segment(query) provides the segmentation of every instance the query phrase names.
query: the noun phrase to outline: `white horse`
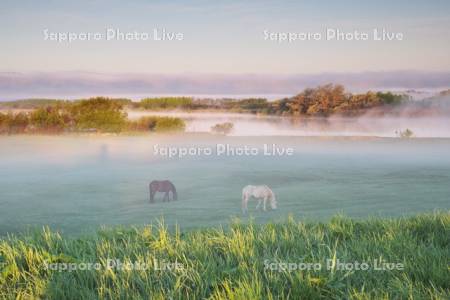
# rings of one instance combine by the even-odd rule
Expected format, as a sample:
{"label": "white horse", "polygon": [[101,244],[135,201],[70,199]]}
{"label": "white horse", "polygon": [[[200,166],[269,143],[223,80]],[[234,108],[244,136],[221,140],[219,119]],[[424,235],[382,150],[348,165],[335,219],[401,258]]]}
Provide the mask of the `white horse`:
{"label": "white horse", "polygon": [[243,188],[242,193],[242,210],[245,214],[248,210],[248,205],[247,207],[248,202],[252,197],[258,200],[258,203],[255,209],[259,209],[262,202],[263,204],[263,210],[266,211],[266,202],[270,199],[270,205],[272,209],[277,209],[277,204],[274,192],[266,185],[255,186],[251,185],[248,185]]}

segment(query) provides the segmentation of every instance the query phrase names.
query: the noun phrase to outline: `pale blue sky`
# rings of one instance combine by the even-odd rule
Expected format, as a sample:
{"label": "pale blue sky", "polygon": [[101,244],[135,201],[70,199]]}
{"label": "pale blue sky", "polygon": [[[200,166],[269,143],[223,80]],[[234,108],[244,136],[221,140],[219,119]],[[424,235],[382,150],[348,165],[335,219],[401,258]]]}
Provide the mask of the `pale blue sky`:
{"label": "pale blue sky", "polygon": [[[170,1],[18,1],[2,0],[0,7],[0,72],[59,71],[90,71],[112,73],[226,73],[287,74],[329,72],[350,72],[403,70],[450,71],[450,1],[443,0],[419,1],[254,1]],[[263,30],[300,32],[304,31],[323,32],[327,27],[340,28],[347,30],[370,30],[377,26],[404,33],[404,41],[380,42],[353,42],[309,41],[279,44],[263,40]],[[43,40],[43,29],[58,32],[101,32],[108,27],[124,30],[150,31],[156,27],[184,33],[184,41],[176,42],[133,41],[115,42],[94,41],[60,44]]]}

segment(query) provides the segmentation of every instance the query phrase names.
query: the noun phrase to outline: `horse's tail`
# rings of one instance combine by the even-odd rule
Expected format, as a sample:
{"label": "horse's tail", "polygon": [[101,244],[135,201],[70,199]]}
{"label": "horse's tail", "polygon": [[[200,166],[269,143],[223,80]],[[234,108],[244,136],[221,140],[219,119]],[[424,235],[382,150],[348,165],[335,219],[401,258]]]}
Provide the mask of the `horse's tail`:
{"label": "horse's tail", "polygon": [[149,187],[150,201],[152,203],[154,199],[153,200],[154,195],[152,189],[152,185],[150,182]]}

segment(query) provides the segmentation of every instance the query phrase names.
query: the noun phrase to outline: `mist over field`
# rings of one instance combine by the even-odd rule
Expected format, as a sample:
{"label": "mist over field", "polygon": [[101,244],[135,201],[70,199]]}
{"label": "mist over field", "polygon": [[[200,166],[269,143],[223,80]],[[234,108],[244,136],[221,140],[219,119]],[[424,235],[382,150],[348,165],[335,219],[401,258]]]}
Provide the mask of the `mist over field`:
{"label": "mist over field", "polygon": [[[378,138],[248,137],[229,137],[194,134],[165,135],[126,137],[60,137],[29,136],[11,137],[0,137],[0,188],[2,195],[0,202],[0,235],[21,231],[30,226],[48,226],[68,233],[77,234],[96,229],[101,225],[147,224],[163,216],[169,225],[178,224],[183,228],[214,226],[228,223],[233,216],[245,218],[241,211],[241,189],[248,184],[267,184],[276,192],[279,209],[265,213],[256,211],[252,201],[250,213],[258,223],[264,223],[291,214],[301,218],[326,219],[339,212],[355,217],[366,217],[370,215],[397,216],[436,209],[448,209],[450,162],[448,154],[450,148],[449,139],[394,139]],[[171,158],[155,152],[155,147],[193,148],[210,147],[214,150],[220,143],[234,149],[245,146],[260,149],[257,156],[227,154],[219,155],[191,155]],[[163,203],[159,194],[155,204],[149,204],[148,183],[156,179],[169,179],[177,186],[179,200]],[[263,151],[264,145],[286,148],[291,147],[294,151],[293,156],[267,156]]]}

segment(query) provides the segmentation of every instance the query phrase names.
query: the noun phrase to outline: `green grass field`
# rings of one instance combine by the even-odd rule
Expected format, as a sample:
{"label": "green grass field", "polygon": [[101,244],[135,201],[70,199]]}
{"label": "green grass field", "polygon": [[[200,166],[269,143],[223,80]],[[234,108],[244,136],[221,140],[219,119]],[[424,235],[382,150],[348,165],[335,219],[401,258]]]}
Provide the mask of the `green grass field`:
{"label": "green grass field", "polygon": [[[162,224],[137,228],[130,227],[101,229],[96,235],[80,238],[65,237],[46,229],[17,236],[4,237],[0,241],[0,298],[13,299],[43,298],[50,299],[234,299],[431,299],[447,299],[450,295],[450,212],[437,212],[411,217],[388,219],[373,218],[366,220],[354,220],[338,215],[326,223],[312,222],[300,222],[288,217],[285,222],[262,225],[243,224],[237,220],[228,227],[181,232],[175,228],[167,228]],[[394,270],[375,270],[374,260],[398,264]],[[355,262],[367,263],[369,270],[356,270]],[[353,270],[342,266],[341,262],[352,263]],[[314,268],[309,270],[298,270],[307,267],[310,262]]]}

